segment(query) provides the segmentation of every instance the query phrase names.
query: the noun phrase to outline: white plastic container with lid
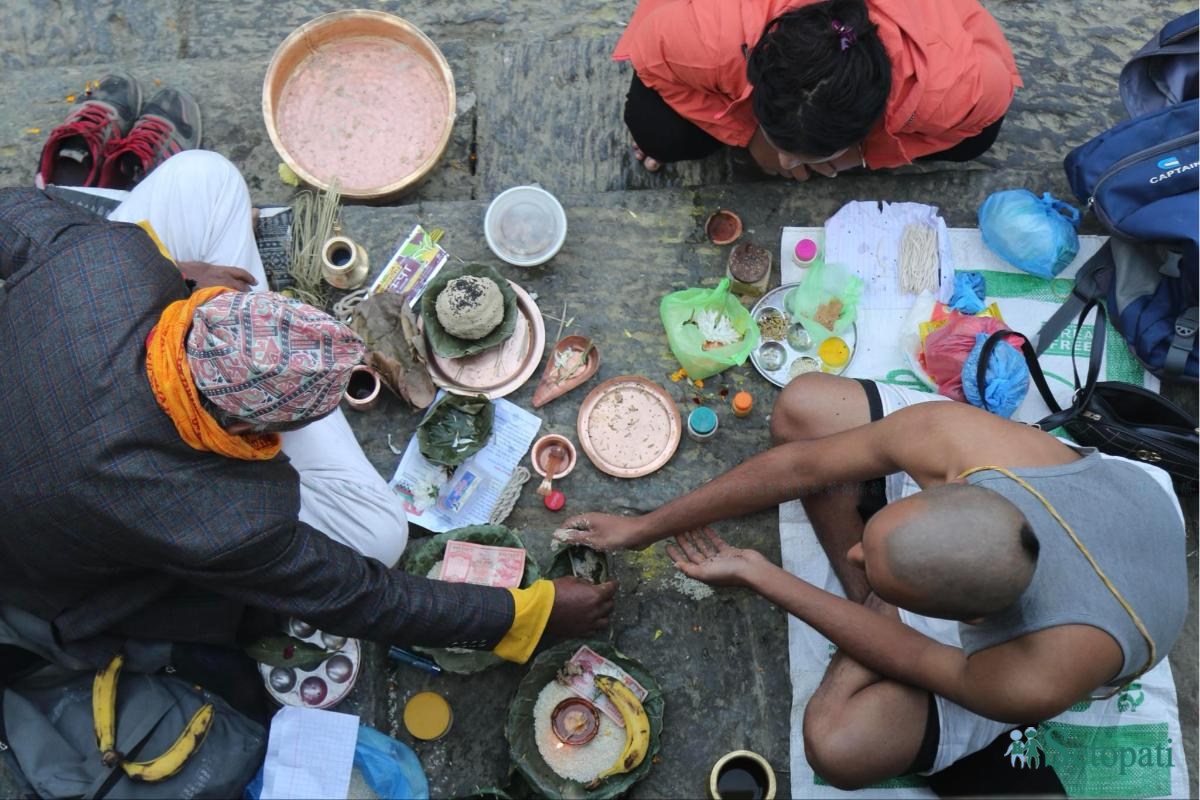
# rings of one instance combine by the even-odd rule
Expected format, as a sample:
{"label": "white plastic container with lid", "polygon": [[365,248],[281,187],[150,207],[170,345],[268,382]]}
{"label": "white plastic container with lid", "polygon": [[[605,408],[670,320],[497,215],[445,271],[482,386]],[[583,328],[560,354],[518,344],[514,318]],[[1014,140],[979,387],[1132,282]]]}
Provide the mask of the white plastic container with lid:
{"label": "white plastic container with lid", "polygon": [[567,231],[567,219],[562,206],[554,196],[539,186],[528,185],[510,188],[497,196],[487,208],[484,223],[485,237],[489,247],[497,257],[514,266],[530,267],[542,264],[554,257],[564,244]]}

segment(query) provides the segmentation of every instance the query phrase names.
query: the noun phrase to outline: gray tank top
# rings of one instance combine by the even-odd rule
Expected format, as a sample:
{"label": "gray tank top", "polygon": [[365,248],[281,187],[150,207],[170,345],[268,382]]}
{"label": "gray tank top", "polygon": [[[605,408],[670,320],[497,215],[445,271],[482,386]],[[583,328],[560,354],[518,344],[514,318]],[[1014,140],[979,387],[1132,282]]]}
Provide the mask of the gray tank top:
{"label": "gray tank top", "polygon": [[[1155,642],[1158,661],[1167,655],[1185,623],[1189,593],[1186,565],[1186,538],[1178,502],[1142,467],[1128,460],[1103,457],[1091,448],[1075,448],[1084,458],[1065,465],[1012,471],[1038,490],[1068,523],[1113,584],[1135,610]],[[1040,543],[1039,560],[1031,583],[1016,604],[979,625],[960,624],[960,639],[967,655],[1033,632],[1065,624],[1087,624],[1108,632],[1122,648],[1124,665],[1114,687],[1133,675],[1145,664],[1149,648],[1124,609],[1108,590],[1066,532],[1031,492],[999,473],[986,470],[967,477],[968,482],[999,493],[1023,511]]]}

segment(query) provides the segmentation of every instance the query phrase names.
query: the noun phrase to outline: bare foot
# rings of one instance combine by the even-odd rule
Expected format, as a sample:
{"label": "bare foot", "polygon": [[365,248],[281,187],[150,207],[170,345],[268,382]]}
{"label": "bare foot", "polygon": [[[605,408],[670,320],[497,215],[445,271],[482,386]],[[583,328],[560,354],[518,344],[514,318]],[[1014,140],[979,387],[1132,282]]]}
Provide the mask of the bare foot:
{"label": "bare foot", "polygon": [[646,156],[636,143],[633,146],[636,159],[642,163],[644,168],[649,172],[653,173],[659,171],[663,167],[661,163],[654,159]]}

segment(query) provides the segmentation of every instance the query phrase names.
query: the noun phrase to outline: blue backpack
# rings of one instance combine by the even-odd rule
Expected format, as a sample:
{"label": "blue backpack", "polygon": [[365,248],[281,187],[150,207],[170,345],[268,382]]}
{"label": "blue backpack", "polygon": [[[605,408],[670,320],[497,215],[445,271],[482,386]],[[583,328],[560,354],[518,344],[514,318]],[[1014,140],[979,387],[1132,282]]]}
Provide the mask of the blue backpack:
{"label": "blue backpack", "polygon": [[1064,162],[1071,189],[1111,234],[1110,242],[1080,271],[1073,313],[1065,306],[1038,335],[1040,353],[1088,299],[1104,297],[1111,320],[1141,362],[1154,374],[1167,379],[1197,381],[1198,364],[1197,331],[1200,327],[1198,236],[1200,213],[1200,103],[1197,99],[1198,11],[1173,20],[1124,67],[1120,81],[1121,98],[1132,118],[1104,132],[1070,153]]}

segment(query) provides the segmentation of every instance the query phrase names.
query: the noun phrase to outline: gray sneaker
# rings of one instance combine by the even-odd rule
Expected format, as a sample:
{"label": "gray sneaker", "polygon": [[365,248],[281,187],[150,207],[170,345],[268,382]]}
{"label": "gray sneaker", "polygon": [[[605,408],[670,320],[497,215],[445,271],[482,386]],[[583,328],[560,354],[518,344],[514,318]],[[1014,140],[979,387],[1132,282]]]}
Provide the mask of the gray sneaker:
{"label": "gray sneaker", "polygon": [[163,88],[143,107],[141,115],[126,138],[111,142],[100,177],[99,187],[118,189],[131,189],[156,167],[178,152],[198,148],[202,137],[202,127],[200,109],[194,98],[187,92],[172,88]]}

